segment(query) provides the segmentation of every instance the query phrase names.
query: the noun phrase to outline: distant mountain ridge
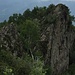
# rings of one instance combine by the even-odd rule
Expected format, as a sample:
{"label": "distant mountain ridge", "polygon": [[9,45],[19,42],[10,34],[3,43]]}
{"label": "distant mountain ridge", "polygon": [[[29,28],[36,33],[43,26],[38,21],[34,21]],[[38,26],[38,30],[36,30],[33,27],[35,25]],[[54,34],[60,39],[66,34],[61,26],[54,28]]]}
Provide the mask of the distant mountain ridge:
{"label": "distant mountain ridge", "polygon": [[[9,18],[9,16],[13,15],[15,13],[22,13],[28,8],[33,9],[34,6],[47,6],[52,2],[48,1],[44,2],[43,1],[39,3],[38,1],[33,1],[35,0],[31,1],[25,0],[27,1],[24,0],[20,1],[22,0],[14,1],[10,1],[6,0],[5,2],[5,0],[1,0],[0,3],[0,22],[4,22],[2,21],[10,19]],[[66,3],[65,1],[66,6],[67,4],[68,6],[71,10],[72,14],[75,15],[74,9],[73,9],[72,5],[73,4],[73,7],[74,5],[74,4],[75,3],[69,4],[71,3]],[[56,4],[55,2],[54,4]],[[58,1],[58,3],[59,3],[59,2]],[[64,2],[63,1],[63,3],[64,3]]]}

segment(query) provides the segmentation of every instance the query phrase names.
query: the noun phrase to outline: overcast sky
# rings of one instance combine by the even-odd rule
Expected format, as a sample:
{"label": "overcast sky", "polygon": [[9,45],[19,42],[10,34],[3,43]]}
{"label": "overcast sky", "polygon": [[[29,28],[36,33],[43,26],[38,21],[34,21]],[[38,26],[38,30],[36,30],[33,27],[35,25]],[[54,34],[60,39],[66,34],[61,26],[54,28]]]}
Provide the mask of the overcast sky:
{"label": "overcast sky", "polygon": [[22,13],[28,8],[33,9],[34,6],[47,6],[51,4],[56,4],[54,5],[61,3],[62,3],[68,6],[71,12],[71,14],[75,15],[75,0],[0,0],[0,22],[6,19],[8,19],[8,17],[14,13]]}

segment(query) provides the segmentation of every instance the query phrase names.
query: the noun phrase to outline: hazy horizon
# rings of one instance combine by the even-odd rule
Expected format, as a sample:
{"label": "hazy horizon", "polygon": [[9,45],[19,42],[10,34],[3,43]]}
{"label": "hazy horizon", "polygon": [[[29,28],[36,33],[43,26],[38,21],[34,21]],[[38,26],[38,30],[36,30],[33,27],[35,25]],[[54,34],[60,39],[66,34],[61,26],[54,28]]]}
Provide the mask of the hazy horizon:
{"label": "hazy horizon", "polygon": [[75,1],[72,1],[68,0],[70,1],[66,0],[68,1],[64,0],[66,1],[62,0],[57,0],[59,1],[55,0],[31,0],[33,1],[27,0],[14,0],[16,1],[9,0],[11,1],[7,0],[0,0],[0,22],[5,21],[3,20],[8,20],[9,16],[13,15],[15,13],[21,13],[22,14],[25,10],[29,8],[30,9],[32,9],[36,6],[40,6],[38,7],[43,6],[47,6],[51,4],[55,4],[55,5],[60,3],[64,4],[69,7],[70,10],[72,15],[75,15],[75,9],[74,11],[75,7],[74,9],[75,5]]}

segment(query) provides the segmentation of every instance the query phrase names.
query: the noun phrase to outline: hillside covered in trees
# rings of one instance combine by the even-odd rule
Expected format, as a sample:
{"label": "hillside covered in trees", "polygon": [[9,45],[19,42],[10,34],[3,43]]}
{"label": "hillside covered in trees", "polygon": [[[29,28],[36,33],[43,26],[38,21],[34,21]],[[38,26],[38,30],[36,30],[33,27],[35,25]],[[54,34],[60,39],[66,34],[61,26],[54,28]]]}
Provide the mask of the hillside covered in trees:
{"label": "hillside covered in trees", "polygon": [[68,7],[62,4],[54,5],[52,4],[47,7],[41,7],[35,6],[33,10],[28,9],[22,14],[18,14],[16,13],[11,16],[10,16],[8,21],[4,20],[6,21],[0,23],[0,75],[75,75],[75,26],[71,24],[73,23],[71,22],[75,22],[75,17],[71,15],[70,16],[70,11]]}

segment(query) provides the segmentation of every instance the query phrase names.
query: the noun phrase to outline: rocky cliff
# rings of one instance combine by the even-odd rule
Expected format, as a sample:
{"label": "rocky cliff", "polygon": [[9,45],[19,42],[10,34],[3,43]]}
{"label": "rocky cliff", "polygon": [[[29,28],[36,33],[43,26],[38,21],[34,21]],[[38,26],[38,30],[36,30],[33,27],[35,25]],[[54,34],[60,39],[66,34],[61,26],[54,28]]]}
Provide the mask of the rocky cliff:
{"label": "rocky cliff", "polygon": [[[60,74],[67,69],[68,69],[69,63],[69,50],[71,50],[75,37],[75,33],[73,29],[71,27],[70,22],[70,18],[67,12],[69,12],[69,9],[65,6],[61,4],[60,4],[56,6],[55,7],[55,8],[52,13],[49,13],[45,19],[44,17],[44,19],[41,23],[42,27],[41,32],[42,30],[41,37],[41,49],[43,52],[43,54],[45,58],[45,65],[49,65],[51,67],[52,71],[52,75],[56,75]],[[52,17],[53,21],[54,22],[50,23],[48,21],[45,25],[45,20],[46,22],[47,18],[50,18],[52,16],[53,18]],[[53,19],[54,17],[56,19]]]}
{"label": "rocky cliff", "polygon": [[0,50],[5,50],[13,52],[11,53],[18,56],[21,56],[23,52],[23,46],[22,42],[20,38],[20,36],[17,30],[15,25],[12,23],[8,25],[3,27],[2,29],[1,27],[0,34]]}

